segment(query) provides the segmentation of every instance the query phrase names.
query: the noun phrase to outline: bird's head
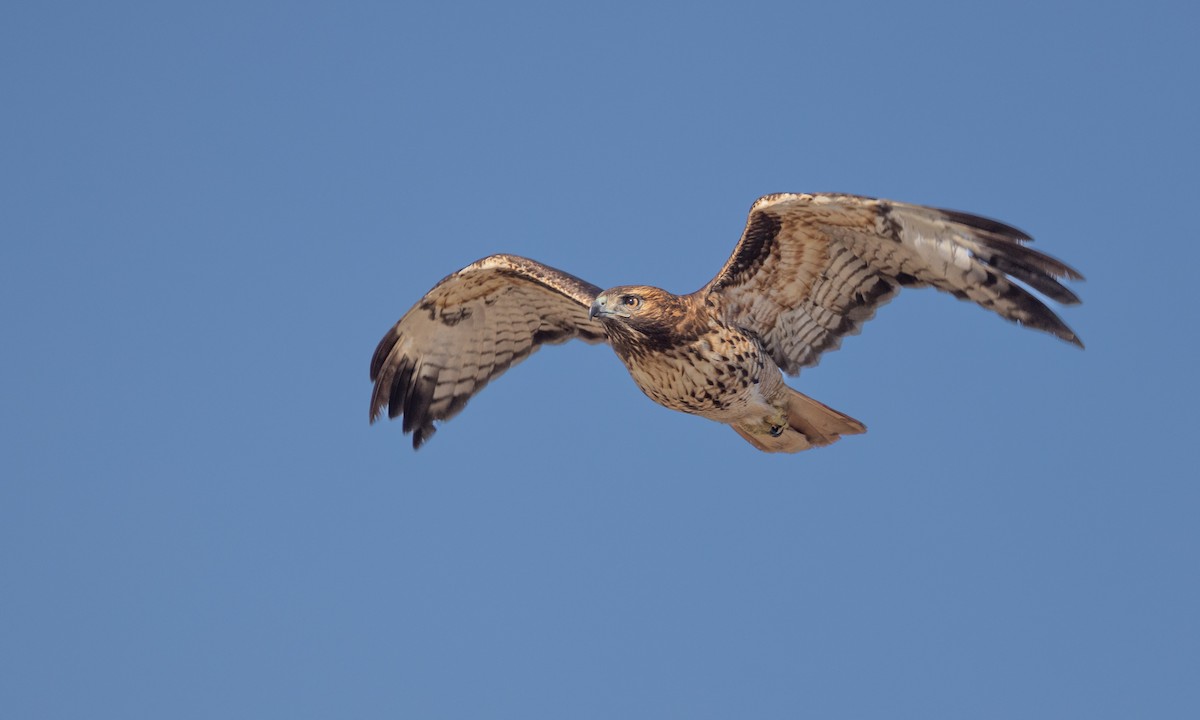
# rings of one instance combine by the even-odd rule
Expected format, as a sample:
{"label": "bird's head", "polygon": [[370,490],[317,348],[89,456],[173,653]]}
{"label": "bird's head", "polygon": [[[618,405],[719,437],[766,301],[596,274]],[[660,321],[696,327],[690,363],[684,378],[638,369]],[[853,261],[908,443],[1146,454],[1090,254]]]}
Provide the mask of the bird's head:
{"label": "bird's head", "polygon": [[617,286],[599,294],[590,306],[589,317],[599,319],[615,342],[635,340],[640,343],[654,345],[678,334],[681,322],[688,314],[683,298],[658,288],[646,286]]}
{"label": "bird's head", "polygon": [[634,326],[661,315],[671,304],[670,300],[678,300],[675,296],[660,289],[647,286],[618,286],[605,291],[596,297],[590,307],[589,318],[598,318],[604,323],[614,322]]}

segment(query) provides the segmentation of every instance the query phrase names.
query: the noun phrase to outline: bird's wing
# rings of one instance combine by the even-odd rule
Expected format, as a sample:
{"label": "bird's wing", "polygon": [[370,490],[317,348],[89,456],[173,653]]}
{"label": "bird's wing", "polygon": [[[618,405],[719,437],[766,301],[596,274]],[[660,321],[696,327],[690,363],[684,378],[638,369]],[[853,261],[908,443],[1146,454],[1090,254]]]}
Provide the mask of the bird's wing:
{"label": "bird's wing", "polygon": [[601,289],[566,273],[528,259],[510,255],[494,255],[472,264],[444,278],[396,323],[380,342],[372,359],[370,373],[374,386],[370,406],[370,418],[373,423],[386,409],[390,419],[403,415],[403,432],[413,432],[413,448],[420,447],[435,431],[434,422],[450,418],[462,410],[470,398],[494,378],[542,346],[577,338],[593,343],[607,340],[601,324],[588,318],[589,306]]}
{"label": "bird's wing", "polygon": [[931,286],[978,304],[1011,321],[1041,330],[1083,347],[1076,334],[1022,284],[1061,304],[1076,304],[1080,300],[1057,279],[1083,279],[1080,274],[1062,262],[1026,247],[1031,237],[1003,223],[964,213],[842,194],[779,194],[762,197],[753,205],[741,239],[720,273],[699,293],[721,303],[728,318],[759,336],[778,365],[791,375],[818,362],[821,353],[838,348],[843,337],[858,333],[864,323],[903,286]]}

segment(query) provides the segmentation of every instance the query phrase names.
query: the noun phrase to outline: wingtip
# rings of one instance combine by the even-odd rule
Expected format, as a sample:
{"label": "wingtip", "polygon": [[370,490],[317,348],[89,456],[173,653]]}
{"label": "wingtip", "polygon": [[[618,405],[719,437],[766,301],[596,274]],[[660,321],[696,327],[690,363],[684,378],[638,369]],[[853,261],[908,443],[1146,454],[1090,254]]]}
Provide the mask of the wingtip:
{"label": "wingtip", "polygon": [[1054,329],[1045,328],[1055,336],[1067,343],[1075,346],[1082,350],[1085,349],[1083,341],[1068,327],[1059,320],[1061,327]]}
{"label": "wingtip", "polygon": [[436,432],[436,428],[432,422],[430,422],[415,429],[413,433],[412,442],[413,450],[417,452]]}

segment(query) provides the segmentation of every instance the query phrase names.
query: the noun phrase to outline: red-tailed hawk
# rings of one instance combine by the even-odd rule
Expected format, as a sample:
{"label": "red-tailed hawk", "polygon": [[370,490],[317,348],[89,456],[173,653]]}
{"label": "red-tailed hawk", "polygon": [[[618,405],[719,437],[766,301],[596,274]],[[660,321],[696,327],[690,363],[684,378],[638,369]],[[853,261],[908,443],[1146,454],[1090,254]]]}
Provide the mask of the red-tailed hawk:
{"label": "red-tailed hawk", "polygon": [[964,213],[842,194],[775,194],[755,201],[740,240],[722,270],[700,290],[683,296],[648,286],[620,286],[605,290],[559,270],[513,255],[491,255],[444,278],[401,318],[379,343],[372,360],[370,418],[403,416],[403,428],[418,449],[435,431],[435,422],[454,417],[488,382],[542,346],[577,338],[589,343],[608,342],[646,395],[663,406],[727,424],[756,448],[770,452],[797,452],[865,431],[863,424],[786,386],[781,373],[796,374],[852,335],[903,287],[930,286],[976,303],[1009,320],[1044,331],[1082,347],[1074,332],[1021,284],[1067,306],[1080,302],[1057,278],[1083,279],[1080,274],[1060,261],[1026,247],[1030,237],[1007,224]]}

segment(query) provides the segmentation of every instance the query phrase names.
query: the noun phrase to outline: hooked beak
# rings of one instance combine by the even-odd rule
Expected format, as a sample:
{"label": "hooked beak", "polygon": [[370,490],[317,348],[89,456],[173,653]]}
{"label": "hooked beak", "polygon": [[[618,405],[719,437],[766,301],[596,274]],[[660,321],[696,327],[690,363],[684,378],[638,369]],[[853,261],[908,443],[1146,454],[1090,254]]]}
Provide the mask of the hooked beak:
{"label": "hooked beak", "polygon": [[606,316],[611,314],[607,307],[607,295],[600,295],[592,303],[589,310],[589,320],[597,317],[598,316]]}

